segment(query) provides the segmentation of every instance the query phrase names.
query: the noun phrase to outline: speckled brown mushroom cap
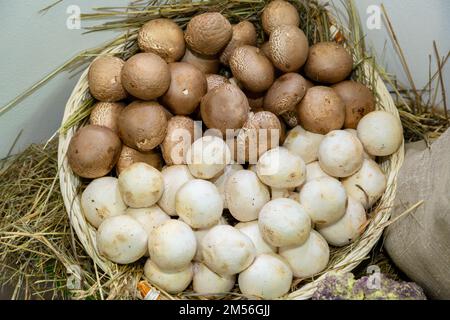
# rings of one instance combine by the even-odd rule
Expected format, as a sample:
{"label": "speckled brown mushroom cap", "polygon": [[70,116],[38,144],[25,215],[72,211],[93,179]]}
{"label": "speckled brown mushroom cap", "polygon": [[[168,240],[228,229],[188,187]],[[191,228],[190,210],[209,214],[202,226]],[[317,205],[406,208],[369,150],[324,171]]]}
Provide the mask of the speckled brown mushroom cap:
{"label": "speckled brown mushroom cap", "polygon": [[173,21],[169,19],[161,18],[152,20],[144,24],[139,31],[138,36],[138,44],[140,49],[145,52],[151,52],[157,54],[168,63],[180,60],[185,53],[185,47],[184,34],[181,28]]}
{"label": "speckled brown mushroom cap", "polygon": [[118,136],[110,128],[94,125],[88,125],[79,129],[72,138],[69,145],[67,153],[68,162],[74,173],[83,178],[97,178],[102,177],[109,173],[117,162],[121,149],[122,144]]}
{"label": "speckled brown mushroom cap", "polygon": [[[237,137],[236,144],[239,160],[243,156],[242,151],[245,150],[245,161],[249,161],[250,151],[250,147],[256,148],[254,151],[257,158],[253,160],[257,160],[263,153],[279,145],[281,135],[282,135],[281,129],[282,130],[280,121],[276,115],[268,111],[261,111],[250,115],[248,119],[244,124]],[[267,138],[264,142],[260,139],[264,135],[259,136],[259,129],[267,129]],[[250,143],[254,143],[256,141],[257,145],[250,146]],[[274,141],[272,141],[272,134],[273,136]],[[244,145],[246,149],[243,149]],[[274,138],[278,137],[278,139]]]}
{"label": "speckled brown mushroom cap", "polygon": [[195,127],[194,121],[190,118],[185,116],[175,116],[169,120],[167,128],[167,133],[161,145],[162,154],[165,161],[167,165],[181,164],[185,164],[185,156],[187,151],[191,145],[194,141]]}
{"label": "speckled brown mushroom cap", "polygon": [[288,25],[299,26],[300,20],[299,15],[297,9],[293,5],[286,1],[276,0],[271,2],[265,7],[261,17],[262,25],[265,32],[269,35],[277,26],[284,25]]}
{"label": "speckled brown mushroom cap", "polygon": [[251,111],[254,112],[264,111],[263,108],[264,99],[266,92],[262,92],[256,93],[249,91],[245,90],[242,92],[244,92],[247,98]]}
{"label": "speckled brown mushroom cap", "polygon": [[248,90],[254,92],[261,92],[267,90],[272,84],[274,80],[274,68],[270,60],[259,50],[261,49],[251,46],[245,45],[234,50],[230,58],[230,67],[234,77]]}
{"label": "speckled brown mushroom cap", "polygon": [[118,118],[121,112],[125,106],[125,104],[120,102],[99,102],[95,103],[91,112],[89,120],[90,124],[101,126],[104,126],[109,128],[116,133],[118,133]]}
{"label": "speckled brown mushroom cap", "polygon": [[161,98],[161,103],[169,109],[173,113],[177,115],[184,115],[191,114],[196,109],[207,90],[207,84],[205,76],[197,67],[185,62],[174,62],[169,65],[171,76],[171,82],[169,88]]}
{"label": "speckled brown mushroom cap", "polygon": [[161,155],[158,151],[154,150],[150,150],[149,152],[142,152],[129,147],[123,144],[120,154],[119,158],[116,165],[116,171],[118,175],[125,169],[131,165],[137,162],[142,162],[146,163],[159,170],[161,170],[163,165],[163,160]]}
{"label": "speckled brown mushroom cap", "polygon": [[348,81],[343,81],[332,86],[332,87],[338,94],[344,103],[346,108],[346,115],[344,125],[345,128],[349,128],[356,129],[358,123],[360,119],[370,112],[375,111],[375,99],[372,93],[369,88],[362,84],[351,80],[346,80]]}
{"label": "speckled brown mushroom cap", "polygon": [[304,65],[308,56],[309,45],[306,36],[302,30],[295,26],[291,25],[282,25],[275,28],[272,32],[269,39],[269,52],[270,58],[276,68],[284,72],[291,72],[296,71]]}
{"label": "speckled brown mushroom cap", "polygon": [[249,110],[250,110],[246,96],[237,86],[230,84],[225,84],[210,91],[202,98],[201,105],[201,116],[205,124],[209,128],[214,128],[220,130],[224,134],[226,133],[226,129],[240,129],[248,117]]}
{"label": "speckled brown mushroom cap", "polygon": [[307,85],[305,79],[300,74],[294,73],[286,73],[276,80],[269,89],[264,99],[264,103],[263,108],[277,115],[283,114],[289,111],[293,111],[304,96],[306,92],[306,87]]}
{"label": "speckled brown mushroom cap", "polygon": [[124,61],[118,57],[108,56],[103,56],[94,60],[89,68],[88,77],[89,90],[94,98],[100,101],[113,102],[121,100],[127,97],[127,93],[123,87],[121,78]]}
{"label": "speckled brown mushroom cap", "polygon": [[163,140],[166,134],[167,126],[167,116],[163,107],[156,102],[150,101],[134,101],[121,112],[119,119],[119,135],[124,143],[130,147],[138,150],[146,152],[151,150],[158,146]]}
{"label": "speckled brown mushroom cap", "polygon": [[333,42],[319,42],[310,47],[309,52],[308,59],[304,67],[305,75],[312,80],[318,82],[331,84],[339,82],[348,77],[352,71],[353,63],[352,57],[343,46]]}
{"label": "speckled brown mushroom cap", "polygon": [[218,58],[214,56],[206,56],[198,54],[186,48],[185,54],[181,61],[189,63],[193,65],[206,74],[215,74],[219,72],[220,62]]}
{"label": "speckled brown mushroom cap", "polygon": [[261,51],[264,55],[270,59],[269,41],[265,41],[267,42],[262,43],[259,47]]}
{"label": "speckled brown mushroom cap", "polygon": [[219,53],[229,42],[232,36],[232,27],[228,20],[221,14],[217,12],[208,12],[193,17],[187,25],[185,33],[185,40],[190,49],[200,54],[211,56]]}
{"label": "speckled brown mushroom cap", "polygon": [[303,98],[297,107],[299,124],[305,129],[315,133],[326,134],[330,131],[342,128],[345,118],[345,105],[338,95],[332,88],[321,86],[314,86],[308,90]]}
{"label": "speckled brown mushroom cap", "polygon": [[220,56],[220,62],[225,65],[229,66],[229,59],[231,54],[236,48],[241,46],[246,45],[256,46],[257,38],[256,30],[254,26],[251,22],[247,21],[243,21],[232,26],[232,37],[228,44],[222,52]]}
{"label": "speckled brown mushroom cap", "polygon": [[122,83],[126,90],[135,97],[144,100],[151,100],[161,96],[168,90],[170,83],[170,71],[166,62],[159,56],[153,53],[138,53],[127,60],[123,68],[122,75]]}
{"label": "speckled brown mushroom cap", "polygon": [[207,87],[207,91],[211,91],[213,89],[221,85],[228,83],[230,83],[228,79],[226,77],[216,74],[206,74]]}

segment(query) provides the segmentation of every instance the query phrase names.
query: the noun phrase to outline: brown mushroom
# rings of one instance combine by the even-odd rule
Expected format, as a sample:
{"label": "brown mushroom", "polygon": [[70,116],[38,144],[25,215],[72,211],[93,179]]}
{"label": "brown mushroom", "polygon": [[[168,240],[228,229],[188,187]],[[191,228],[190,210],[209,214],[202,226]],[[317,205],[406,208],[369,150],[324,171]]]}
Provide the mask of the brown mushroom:
{"label": "brown mushroom", "polygon": [[161,98],[162,104],[168,108],[173,113],[177,115],[186,115],[191,113],[196,109],[199,104],[201,99],[207,90],[207,83],[204,75],[197,67],[185,62],[174,62],[169,65],[171,77],[171,82],[169,88]]}
{"label": "brown mushroom", "polygon": [[125,103],[115,102],[98,102],[93,105],[89,120],[89,123],[93,125],[104,126],[109,128],[116,133],[118,133],[118,119],[121,112],[125,106]]}
{"label": "brown mushroom", "polygon": [[178,61],[184,55],[185,49],[184,33],[180,27],[173,21],[171,19],[159,18],[150,21],[144,24],[139,31],[138,36],[138,44],[140,49],[145,52],[151,52],[157,54],[168,63]]}
{"label": "brown mushroom", "polygon": [[261,92],[267,90],[272,84],[274,80],[274,67],[268,58],[262,53],[260,49],[252,46],[245,45],[235,49],[231,55],[229,62],[233,75],[244,87],[246,89],[253,92]]}
{"label": "brown mushroom", "polygon": [[247,97],[247,98],[251,111],[254,112],[264,111],[263,107],[264,99],[266,92],[262,92],[256,93],[249,91],[245,90],[244,92]]}
{"label": "brown mushroom", "polygon": [[269,41],[268,41],[264,42],[264,43],[259,46],[261,47],[259,47],[261,51],[266,57],[270,59],[270,48]]}
{"label": "brown mushroom", "polygon": [[132,148],[146,152],[151,150],[158,146],[163,141],[166,134],[167,126],[167,116],[163,107],[156,102],[150,101],[134,101],[122,111],[119,117],[119,134],[123,142]]}
{"label": "brown mushroom", "polygon": [[352,57],[343,46],[333,42],[319,42],[310,47],[307,61],[304,67],[304,71],[307,77],[314,81],[331,84],[339,82],[348,77],[352,71],[353,63]]}
{"label": "brown mushroom", "polygon": [[281,115],[289,111],[294,111],[301,100],[305,95],[307,86],[306,81],[300,74],[294,73],[286,73],[276,80],[269,89],[264,99],[264,103],[263,108],[277,115]]}
{"label": "brown mushroom", "polygon": [[[195,134],[195,123],[191,118],[184,116],[175,116],[169,120],[167,128],[167,133],[161,145],[162,155],[167,165],[182,164],[186,164],[185,156],[192,143],[194,142]],[[201,134],[201,127],[200,132]]]}
{"label": "brown mushroom", "polygon": [[79,129],[72,138],[69,145],[67,153],[68,162],[74,173],[83,178],[97,178],[102,177],[109,173],[116,163],[120,154],[122,144],[118,136],[110,129],[106,127],[94,125],[88,125]]}
{"label": "brown mushroom", "polygon": [[270,35],[269,42],[269,51],[270,58],[276,68],[284,72],[291,72],[296,71],[304,65],[308,56],[309,45],[306,36],[302,30],[295,26],[291,25],[282,25],[275,28]]}
{"label": "brown mushroom", "polygon": [[89,68],[88,77],[89,90],[94,98],[100,101],[113,102],[121,100],[127,97],[127,93],[122,83],[121,77],[124,64],[123,60],[117,57],[109,56],[103,56],[94,60]]}
{"label": "brown mushroom", "polygon": [[298,27],[300,22],[300,18],[297,9],[293,5],[286,1],[279,0],[275,0],[270,2],[264,9],[261,18],[263,28],[266,33],[269,34],[278,26],[283,25],[292,25]]}
{"label": "brown mushroom", "polygon": [[232,27],[228,20],[221,14],[217,12],[208,12],[193,17],[188,23],[185,32],[185,40],[190,49],[200,54],[211,56],[219,53],[229,42],[232,36]]}
{"label": "brown mushroom", "polygon": [[314,86],[308,90],[303,98],[297,107],[299,124],[305,129],[315,133],[326,134],[332,130],[341,129],[344,123],[345,117],[345,105],[339,96],[332,88],[321,86]]}
{"label": "brown mushroom", "polygon": [[124,65],[122,73],[122,81],[123,85],[128,92],[139,99],[146,100],[151,100],[161,96],[168,90],[170,83],[170,71],[166,62],[159,56],[153,53],[138,53],[127,60]]}
{"label": "brown mushroom", "polygon": [[215,74],[219,72],[220,62],[218,58],[214,56],[209,56],[201,55],[190,50],[186,48],[185,54],[181,61],[186,62],[195,66],[201,71],[206,74]]}
{"label": "brown mushroom", "polygon": [[344,103],[346,108],[346,113],[344,125],[345,128],[349,128],[356,129],[357,125],[362,117],[371,112],[375,110],[375,99],[373,93],[364,85],[355,81],[347,80],[348,81],[343,81],[332,86],[332,87],[338,94]]}
{"label": "brown mushroom", "polygon": [[230,82],[226,77],[216,74],[206,74],[207,87],[207,91],[210,91],[215,88],[222,85]]}
{"label": "brown mushroom", "polygon": [[205,125],[209,128],[214,128],[219,130],[225,135],[227,129],[240,129],[246,120],[247,120],[249,111],[250,110],[246,96],[237,86],[230,84],[225,84],[210,91],[202,98],[201,105],[201,115]]}
{"label": "brown mushroom", "polygon": [[254,26],[251,22],[247,21],[242,21],[237,24],[232,26],[232,37],[220,56],[220,62],[225,65],[229,66],[229,59],[232,52],[237,48],[244,45],[249,45],[254,46],[256,45],[257,37],[256,30]]}
{"label": "brown mushroom", "polygon": [[280,122],[276,115],[267,111],[261,111],[250,115],[248,119],[240,130],[236,140],[237,154],[237,160],[240,164],[244,158],[246,163],[247,162],[254,164],[263,153],[279,145],[282,130]]}
{"label": "brown mushroom", "polygon": [[154,150],[150,150],[149,152],[142,152],[129,147],[123,144],[120,154],[119,158],[116,165],[116,171],[118,175],[125,169],[131,165],[138,162],[143,162],[150,165],[156,169],[161,170],[163,165],[163,160],[161,155],[158,151]]}

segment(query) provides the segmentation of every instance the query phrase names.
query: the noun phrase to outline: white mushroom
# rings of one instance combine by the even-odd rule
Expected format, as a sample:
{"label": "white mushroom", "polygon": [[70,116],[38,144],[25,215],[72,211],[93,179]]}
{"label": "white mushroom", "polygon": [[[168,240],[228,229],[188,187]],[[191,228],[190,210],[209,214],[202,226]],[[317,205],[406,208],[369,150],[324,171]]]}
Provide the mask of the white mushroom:
{"label": "white mushroom", "polygon": [[186,161],[193,177],[204,179],[211,179],[220,173],[231,161],[231,153],[227,144],[221,138],[214,136],[205,136],[195,141],[188,150],[186,156]]}
{"label": "white mushroom", "polygon": [[258,161],[256,168],[258,176],[263,183],[272,187],[279,188],[293,188],[299,186],[305,181],[306,175],[306,167],[304,162],[300,156],[294,154],[284,147],[276,147],[264,153]]}
{"label": "white mushroom", "polygon": [[105,219],[98,228],[96,237],[98,252],[113,262],[120,264],[126,264],[134,262],[144,256],[147,251],[147,246],[148,236],[144,228],[134,219],[127,215],[120,215]]}
{"label": "white mushroom", "polygon": [[204,237],[201,243],[203,261],[209,269],[221,275],[233,275],[238,273],[247,268],[253,261],[255,257],[256,250],[250,238],[235,228],[227,225],[220,225],[212,228]]}
{"label": "white mushroom", "polygon": [[159,199],[158,204],[166,213],[172,216],[176,216],[177,215],[175,207],[175,197],[177,192],[182,185],[190,180],[194,179],[186,165],[173,165],[164,167],[161,172],[164,182],[164,191],[161,198]]}
{"label": "white mushroom", "polygon": [[336,222],[330,225],[318,228],[318,232],[324,237],[329,244],[338,247],[346,245],[356,240],[360,235],[362,233],[367,221],[365,209],[359,201],[355,200],[351,197],[348,197],[348,200],[346,212],[342,218]]}
{"label": "white mushroom", "polygon": [[167,272],[176,272],[185,269],[189,264],[195,255],[196,249],[196,239],[193,231],[185,222],[172,219],[165,222],[154,230],[148,242],[148,248],[152,261],[157,264],[159,268]]}
{"label": "white mushroom", "polygon": [[403,139],[403,129],[400,120],[393,115],[385,111],[373,111],[364,116],[359,122],[357,128],[357,135],[367,152],[372,155],[377,156],[387,156],[396,152],[402,143]]}
{"label": "white mushroom", "polygon": [[270,188],[271,200],[273,200],[279,198],[288,198],[292,189],[293,188],[276,188],[272,187]]}
{"label": "white mushroom", "polygon": [[331,176],[330,176],[322,170],[318,161],[314,161],[306,165],[306,182],[322,177],[330,177],[331,179]]}
{"label": "white mushroom", "polygon": [[125,203],[129,206],[135,208],[140,208],[149,207],[155,204],[163,194],[164,186],[162,174],[155,168],[145,163],[138,162],[129,166],[121,172],[118,179],[120,192]]}
{"label": "white mushroom", "polygon": [[199,179],[195,179],[187,182],[179,189],[176,195],[176,211],[182,220],[193,228],[208,228],[218,223],[223,211],[223,201],[216,186],[212,183],[208,181]]}
{"label": "white mushroom", "polygon": [[300,126],[296,126],[288,132],[283,146],[295,154],[296,154],[302,158],[306,164],[318,160],[318,152],[319,146],[324,137],[324,135],[319,134],[307,131]]}
{"label": "white mushroom", "polygon": [[314,230],[312,230],[309,237],[306,242],[299,246],[295,246],[281,247],[279,250],[279,254],[286,259],[290,266],[295,277],[300,278],[309,278],[324,270],[328,264],[330,252],[329,251],[329,247],[326,241],[319,233]]}
{"label": "white mushroom", "polygon": [[321,225],[331,224],[339,220],[345,213],[347,198],[346,192],[343,186],[337,179],[326,177],[321,177],[308,182],[303,186],[300,192],[300,202],[307,213],[311,218],[314,224]]}
{"label": "white mushroom", "polygon": [[[197,247],[196,254],[193,260],[197,262],[202,262],[203,260],[202,256],[201,243],[204,237],[215,225],[209,228],[193,230],[197,241]],[[228,225],[228,223],[223,216],[222,216],[219,221],[216,225]]]}
{"label": "white mushroom", "polygon": [[291,199],[283,198],[279,198],[269,202],[261,209],[258,222],[260,231],[264,240],[273,246],[277,247],[291,245],[298,245],[304,242],[308,238],[311,227],[311,219],[303,208],[301,204]]}
{"label": "white mushroom", "polygon": [[267,187],[261,182],[256,174],[249,170],[239,170],[229,177],[225,187],[225,195],[229,210],[235,219],[242,221],[249,221],[257,219],[259,212],[265,203],[267,203],[270,199],[270,193]]}
{"label": "white mushroom", "polygon": [[216,185],[216,186],[218,190],[222,197],[224,205],[224,209],[228,208],[228,207],[225,195],[225,186],[228,179],[231,175],[240,170],[243,170],[243,166],[241,164],[233,163],[226,166],[222,174],[219,176],[210,180]]}
{"label": "white mushroom", "polygon": [[259,228],[258,221],[251,221],[249,222],[241,222],[235,225],[235,228],[242,232],[250,238],[254,245],[256,250],[256,256],[264,253],[276,253],[277,249],[276,247],[271,245],[264,240],[262,236]]}
{"label": "white mushroom", "polygon": [[[364,159],[370,159],[375,160],[375,156],[368,154],[366,150],[363,147],[363,155]],[[343,130],[346,131],[350,133],[359,140],[356,129],[348,128]]]}
{"label": "white mushroom", "polygon": [[144,274],[147,279],[153,284],[159,287],[167,292],[171,294],[176,294],[184,291],[188,287],[192,280],[193,276],[193,265],[190,263],[183,269],[177,272],[166,272],[160,269],[155,263],[148,259],[144,266]]}
{"label": "white mushroom", "polygon": [[387,183],[385,175],[378,164],[374,161],[369,159],[365,159],[360,170],[353,175],[342,180],[342,183],[348,195],[361,202],[366,210],[370,208],[383,194],[386,188]]}
{"label": "white mushroom", "polygon": [[363,160],[363,147],[359,140],[350,133],[343,130],[333,130],[327,134],[320,144],[318,153],[319,163],[322,169],[328,174],[334,177],[347,177],[355,173],[361,167]]}
{"label": "white mushroom", "polygon": [[82,194],[81,199],[81,207],[84,215],[88,222],[98,229],[103,220],[109,217],[116,216],[124,214],[127,207],[126,206],[121,197],[118,186],[118,180],[113,177],[103,177],[91,181]]}
{"label": "white mushroom", "polygon": [[289,292],[293,278],[293,274],[287,263],[274,254],[262,254],[257,256],[251,266],[239,274],[238,281],[241,292],[246,295],[253,296],[265,299],[273,299],[278,298]]}
{"label": "white mushroom", "polygon": [[194,292],[205,295],[209,294],[213,294],[226,293],[231,291],[234,286],[236,277],[233,275],[226,275],[222,276],[210,270],[205,264],[201,263],[195,263],[194,265],[193,288]]}

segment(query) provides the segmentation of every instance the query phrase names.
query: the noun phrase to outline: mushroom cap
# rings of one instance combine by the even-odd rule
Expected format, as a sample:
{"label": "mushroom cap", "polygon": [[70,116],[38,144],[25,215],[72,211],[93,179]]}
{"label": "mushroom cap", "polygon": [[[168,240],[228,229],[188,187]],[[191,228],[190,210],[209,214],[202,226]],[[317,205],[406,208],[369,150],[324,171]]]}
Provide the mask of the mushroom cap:
{"label": "mushroom cap", "polygon": [[169,65],[159,56],[153,53],[148,52],[146,53],[139,53],[129,58],[124,64],[122,72],[122,81],[123,85],[128,92],[135,97],[144,100],[151,100],[160,97],[166,92],[169,87],[171,81]]}
{"label": "mushroom cap", "polygon": [[352,134],[344,130],[333,130],[326,135],[319,146],[318,157],[321,168],[329,175],[340,178],[350,176],[360,169],[362,165],[364,157],[364,151],[361,142]]}
{"label": "mushroom cap", "polygon": [[127,207],[126,206],[122,199],[119,191],[117,178],[111,177],[103,177],[92,180],[83,192],[81,198],[81,207],[83,214],[88,222],[96,228],[98,228],[103,221],[107,218],[124,214]]}
{"label": "mushroom cap", "polygon": [[334,42],[320,42],[311,46],[309,50],[308,58],[304,67],[304,71],[307,77],[314,81],[331,84],[339,82],[343,80],[349,76],[353,67],[353,60],[351,56],[344,47]]}
{"label": "mushroom cap", "polygon": [[279,0],[275,0],[267,4],[262,13],[261,18],[263,28],[266,33],[269,34],[278,26],[283,25],[288,25],[299,26],[300,22],[300,18],[297,9],[293,5],[286,1]]}
{"label": "mushroom cap", "polygon": [[201,111],[201,116],[205,124],[209,128],[214,128],[219,130],[225,135],[227,129],[240,129],[248,118],[248,114],[250,109],[245,94],[237,87],[231,84],[225,84],[210,91],[202,98],[200,107]]}
{"label": "mushroom cap", "polygon": [[165,139],[167,128],[167,117],[164,108],[156,102],[150,101],[134,101],[123,110],[119,117],[119,134],[123,142],[132,148],[142,151],[150,151],[159,145]]}
{"label": "mushroom cap", "polygon": [[284,72],[292,72],[301,68],[305,63],[308,57],[309,44],[306,36],[303,31],[296,26],[292,25],[280,25],[274,29],[270,35],[269,44],[270,59],[276,68]]}
{"label": "mushroom cap", "polygon": [[232,164],[228,164],[223,170],[223,173],[211,179],[210,181],[214,183],[218,190],[222,198],[223,202],[224,209],[228,208],[225,195],[225,189],[226,183],[231,175],[236,172],[240,170],[243,170],[243,166],[240,164],[234,163],[230,163]]}
{"label": "mushroom cap", "polygon": [[226,77],[216,74],[206,74],[205,77],[206,77],[207,85],[207,90],[208,92],[217,87],[221,86],[221,85],[230,83],[228,79]]}
{"label": "mushroom cap", "polygon": [[185,47],[184,34],[182,30],[175,22],[170,19],[162,18],[151,20],[143,25],[139,31],[138,36],[138,44],[140,49],[145,52],[149,52],[157,54],[168,63],[180,60],[185,52]]}
{"label": "mushroom cap", "polygon": [[295,277],[304,279],[305,278],[309,278],[317,274],[325,269],[329,261],[330,252],[329,247],[325,239],[315,230],[312,230],[307,241],[299,246],[280,247],[279,254],[287,261]]}
{"label": "mushroom cap", "polygon": [[184,116],[173,116],[168,122],[166,135],[160,146],[161,148],[163,157],[167,165],[180,164],[184,164],[186,163],[185,159],[188,148],[189,149],[195,138],[195,123],[191,118]]}
{"label": "mushroom cap", "polygon": [[238,47],[244,45],[248,45],[255,46],[257,41],[257,37],[256,30],[254,26],[251,22],[247,21],[242,21],[232,26],[232,36],[230,40],[225,48],[222,52],[220,56],[220,62],[225,65],[229,66],[229,59],[232,52]]}
{"label": "mushroom cap", "polygon": [[316,133],[325,134],[333,130],[341,129],[344,123],[345,117],[345,106],[343,102],[337,94],[332,88],[321,86],[314,86],[308,90],[303,98],[297,107],[299,124],[307,130]]}
{"label": "mushroom cap", "polygon": [[125,62],[121,58],[110,56],[101,56],[93,61],[89,68],[88,77],[88,82],[90,91],[93,97],[100,101],[113,102],[121,100],[127,97],[127,93],[121,81],[122,71]]}
{"label": "mushroom cap", "polygon": [[234,227],[248,236],[252,241],[255,247],[257,256],[261,254],[268,253],[277,253],[277,248],[271,245],[264,240],[261,233],[259,228],[258,221],[256,220],[254,221],[244,222],[240,222]]}
{"label": "mushroom cap", "polygon": [[208,12],[193,17],[188,23],[185,32],[185,40],[190,49],[198,53],[211,56],[220,52],[229,42],[232,36],[232,27],[229,21],[221,14],[217,12]]}
{"label": "mushroom cap", "polygon": [[160,100],[162,104],[168,108],[171,112],[177,115],[188,115],[195,111],[200,102],[201,98],[206,94],[207,88],[207,83],[204,75],[197,67],[185,62],[175,62],[169,64],[171,76],[171,82],[169,88]]}
{"label": "mushroom cap", "polygon": [[253,46],[245,45],[235,49],[232,53],[229,60],[230,67],[233,75],[247,90],[254,92],[261,92],[266,90],[271,86],[274,81],[275,74],[274,73],[274,67],[268,58],[261,52],[259,48]]}
{"label": "mushroom cap", "polygon": [[273,246],[278,247],[292,245],[298,245],[304,243],[308,237],[311,229],[311,219],[301,204],[294,200],[286,198],[277,198],[266,203],[260,211],[258,221],[260,231],[262,236],[265,241]]}
{"label": "mushroom cap", "polygon": [[274,254],[262,254],[257,256],[251,266],[239,274],[238,281],[241,292],[248,296],[255,296],[264,299],[274,299],[282,296],[289,292],[293,278],[293,274],[287,263],[283,261],[280,257]]}
{"label": "mushroom cap", "polygon": [[181,61],[188,63],[196,67],[205,74],[215,74],[219,72],[220,63],[219,59],[215,56],[207,56],[199,54],[190,50],[187,47],[185,53]]}
{"label": "mushroom cap", "polygon": [[159,199],[158,204],[166,213],[172,216],[176,216],[176,195],[181,186],[187,182],[194,179],[186,165],[173,165],[164,167],[161,172],[164,182],[164,191],[161,198]]}
{"label": "mushroom cap", "polygon": [[366,151],[371,155],[378,156],[387,156],[392,154],[398,150],[403,141],[403,129],[400,120],[388,112],[379,110],[368,113],[362,118],[358,124],[357,129],[357,134]]}
{"label": "mushroom cap", "polygon": [[121,151],[119,158],[116,164],[116,171],[118,175],[126,168],[131,165],[138,162],[143,162],[161,171],[163,164],[163,160],[161,154],[155,150],[151,150],[147,152],[142,152],[129,147],[124,144]]}
{"label": "mushroom cap", "polygon": [[147,252],[147,246],[148,236],[144,228],[135,220],[129,216],[125,215],[120,215],[107,218],[102,222],[97,231],[97,247],[100,254],[113,262],[120,264],[126,264],[134,262],[141,258]]}
{"label": "mushroom cap", "polygon": [[193,265],[189,264],[183,269],[179,271],[175,272],[167,272],[161,269],[152,261],[149,258],[144,265],[144,275],[151,283],[156,285],[171,294],[175,294],[183,292],[187,288],[191,282],[193,277]]}
{"label": "mushroom cap", "polygon": [[249,221],[256,220],[262,207],[270,200],[270,193],[268,188],[261,182],[253,171],[247,170],[239,170],[231,175],[227,181],[225,187],[225,196],[229,211],[233,217],[239,221]]}
{"label": "mushroom cap", "polygon": [[263,108],[268,111],[272,112],[276,115],[280,115],[288,111],[294,111],[296,107],[305,95],[306,91],[306,81],[300,74],[294,73],[286,73],[277,79],[268,90],[264,100]]}
{"label": "mushroom cap", "polygon": [[95,125],[107,127],[116,133],[118,133],[118,119],[121,112],[125,106],[125,104],[120,102],[98,102],[94,104],[94,105],[90,115],[89,122],[90,124]]}
{"label": "mushroom cap", "polygon": [[83,178],[98,178],[104,176],[110,172],[116,163],[119,157],[122,145],[118,136],[110,128],[94,125],[88,125],[79,129],[72,138],[69,145],[67,153],[68,162],[74,173]]}
{"label": "mushroom cap", "polygon": [[354,81],[348,80],[337,83],[331,87],[337,92],[337,93],[345,104],[346,111],[346,115],[344,125],[345,128],[349,128],[356,129],[360,119],[370,112],[375,111],[375,99],[373,93],[364,85]]}
{"label": "mushroom cap", "polygon": [[323,135],[311,132],[304,130],[301,126],[297,126],[289,131],[284,142],[283,146],[295,154],[296,154],[302,158],[306,164],[310,163],[318,159],[318,155],[319,147],[324,137]]}
{"label": "mushroom cap", "polygon": [[195,293],[202,294],[213,294],[226,293],[231,291],[234,286],[236,278],[234,275],[228,276],[222,276],[210,270],[205,264],[201,263],[194,263],[193,289]]}

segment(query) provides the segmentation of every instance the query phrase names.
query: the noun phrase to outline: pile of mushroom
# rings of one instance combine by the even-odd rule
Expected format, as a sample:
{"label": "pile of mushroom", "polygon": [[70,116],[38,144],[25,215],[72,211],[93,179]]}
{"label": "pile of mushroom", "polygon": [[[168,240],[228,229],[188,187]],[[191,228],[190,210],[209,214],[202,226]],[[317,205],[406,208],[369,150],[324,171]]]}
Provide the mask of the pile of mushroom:
{"label": "pile of mushroom", "polygon": [[386,189],[386,176],[374,159],[392,154],[400,147],[403,138],[401,122],[387,111],[375,111],[376,100],[369,87],[351,80],[353,60],[347,48],[335,42],[310,43],[301,27],[297,9],[289,2],[274,0],[267,5],[261,16],[265,37],[257,37],[255,26],[247,21],[230,21],[218,12],[203,13],[192,18],[184,31],[172,20],[161,17],[143,25],[137,39],[141,51],[125,61],[117,57],[99,57],[91,64],[88,79],[91,94],[97,101],[90,116],[90,123],[79,129],[70,142],[67,157],[73,172],[83,178],[92,179],[82,193],[81,204],[86,221],[95,229],[98,252],[106,259],[119,264],[128,264],[147,259],[142,264],[145,276],[151,283],[171,294],[180,293],[187,289],[203,295],[215,296],[239,289],[246,296],[267,299],[278,298],[288,294],[295,278],[311,278],[326,268],[330,257],[330,246],[344,246],[358,239],[367,224],[366,211],[376,204]]}

